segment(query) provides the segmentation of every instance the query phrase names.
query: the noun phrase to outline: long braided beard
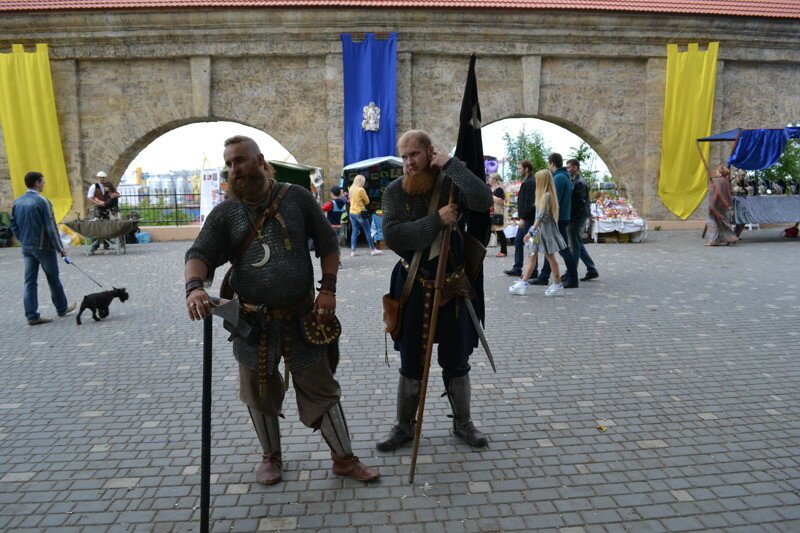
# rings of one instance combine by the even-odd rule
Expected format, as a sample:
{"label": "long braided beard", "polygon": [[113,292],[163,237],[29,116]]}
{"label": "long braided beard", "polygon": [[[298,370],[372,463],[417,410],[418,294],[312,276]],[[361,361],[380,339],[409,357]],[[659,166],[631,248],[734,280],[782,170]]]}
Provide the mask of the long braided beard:
{"label": "long braided beard", "polygon": [[433,177],[427,173],[416,172],[418,173],[408,173],[403,176],[402,181],[402,187],[407,194],[412,195],[422,195],[426,194],[432,190],[434,183]]}

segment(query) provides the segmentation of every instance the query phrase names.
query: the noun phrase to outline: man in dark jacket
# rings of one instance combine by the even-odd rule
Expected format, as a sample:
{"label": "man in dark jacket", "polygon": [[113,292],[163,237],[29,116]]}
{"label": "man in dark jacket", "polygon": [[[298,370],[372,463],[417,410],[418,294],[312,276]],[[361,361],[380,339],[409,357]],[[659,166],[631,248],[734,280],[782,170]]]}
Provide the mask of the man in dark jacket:
{"label": "man in dark jacket", "polygon": [[588,273],[580,281],[586,281],[598,278],[599,274],[593,261],[583,244],[582,233],[587,221],[590,216],[589,189],[580,172],[580,163],[575,158],[566,161],[566,169],[572,179],[573,189],[571,203],[571,217],[568,227],[568,245],[576,263],[580,259],[585,265]]}
{"label": "man in dark jacket", "polygon": [[[567,230],[571,217],[571,200],[573,187],[568,172],[563,166],[563,157],[558,153],[551,153],[548,157],[548,166],[553,175],[559,207],[558,229],[565,241],[568,240]],[[558,251],[566,264],[566,275],[564,281],[564,288],[577,288],[579,283],[577,273],[577,262],[568,248]],[[549,263],[545,261],[539,276],[532,284],[539,285],[549,285],[549,279],[551,272]]]}
{"label": "man in dark jacket", "polygon": [[[520,162],[518,170],[523,180],[517,198],[518,216],[519,220],[517,233],[514,242],[515,248],[514,263],[511,269],[503,271],[508,275],[518,277],[522,275],[522,270],[524,259],[524,243],[523,239],[534,223],[535,215],[535,207],[536,185],[533,175],[533,164],[528,160],[524,160]],[[531,278],[536,278],[538,272],[536,264]]]}

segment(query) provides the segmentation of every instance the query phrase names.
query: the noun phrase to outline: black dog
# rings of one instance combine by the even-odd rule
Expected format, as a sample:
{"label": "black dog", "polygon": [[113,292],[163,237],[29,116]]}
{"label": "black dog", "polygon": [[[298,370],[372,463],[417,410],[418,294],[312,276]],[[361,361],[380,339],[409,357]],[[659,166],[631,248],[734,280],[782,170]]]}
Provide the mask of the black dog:
{"label": "black dog", "polygon": [[85,296],[81,304],[79,312],[76,318],[77,325],[81,325],[81,315],[86,308],[90,309],[92,313],[92,317],[96,322],[102,318],[106,318],[109,314],[109,305],[116,296],[121,302],[125,302],[130,297],[124,288],[113,288],[113,290],[90,294]]}

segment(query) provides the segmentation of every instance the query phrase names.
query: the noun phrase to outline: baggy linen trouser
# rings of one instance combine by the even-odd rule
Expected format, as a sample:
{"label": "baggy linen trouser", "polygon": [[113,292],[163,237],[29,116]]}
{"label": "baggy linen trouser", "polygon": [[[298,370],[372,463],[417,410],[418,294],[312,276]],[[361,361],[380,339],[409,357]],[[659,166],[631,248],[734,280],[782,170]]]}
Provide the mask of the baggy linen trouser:
{"label": "baggy linen trouser", "polygon": [[[328,357],[325,356],[309,367],[292,373],[291,378],[295,391],[300,421],[309,428],[318,429],[322,415],[339,402],[341,395],[341,389],[332,372]],[[282,412],[282,403],[285,395],[283,379],[277,369],[267,376],[267,393],[264,397],[259,394],[258,372],[239,363],[239,399],[249,407],[269,416],[279,417]]]}

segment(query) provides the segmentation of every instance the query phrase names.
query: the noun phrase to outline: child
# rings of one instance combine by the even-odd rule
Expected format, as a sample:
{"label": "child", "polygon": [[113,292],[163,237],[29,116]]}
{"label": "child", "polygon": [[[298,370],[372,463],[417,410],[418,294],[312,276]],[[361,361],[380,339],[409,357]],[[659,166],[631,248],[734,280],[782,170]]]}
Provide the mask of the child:
{"label": "child", "polygon": [[[342,189],[335,185],[330,188],[331,200],[321,206],[322,211],[326,213],[328,220],[335,231],[337,236],[337,240],[341,245],[342,220],[346,218],[346,200],[342,196]],[[342,266],[340,260],[340,267]]]}
{"label": "child", "polygon": [[[533,225],[524,238],[524,242],[534,241],[531,257],[538,259],[538,251],[544,253],[547,261],[550,265],[554,281],[545,291],[545,296],[563,296],[564,290],[555,253],[567,247],[566,243],[560,233],[556,221],[559,215],[559,206],[552,175],[549,170],[541,170],[535,174],[536,184],[536,217]],[[537,264],[535,260],[530,260],[522,279],[509,288],[510,293],[524,295],[527,287],[527,281],[533,270],[532,266]]]}

